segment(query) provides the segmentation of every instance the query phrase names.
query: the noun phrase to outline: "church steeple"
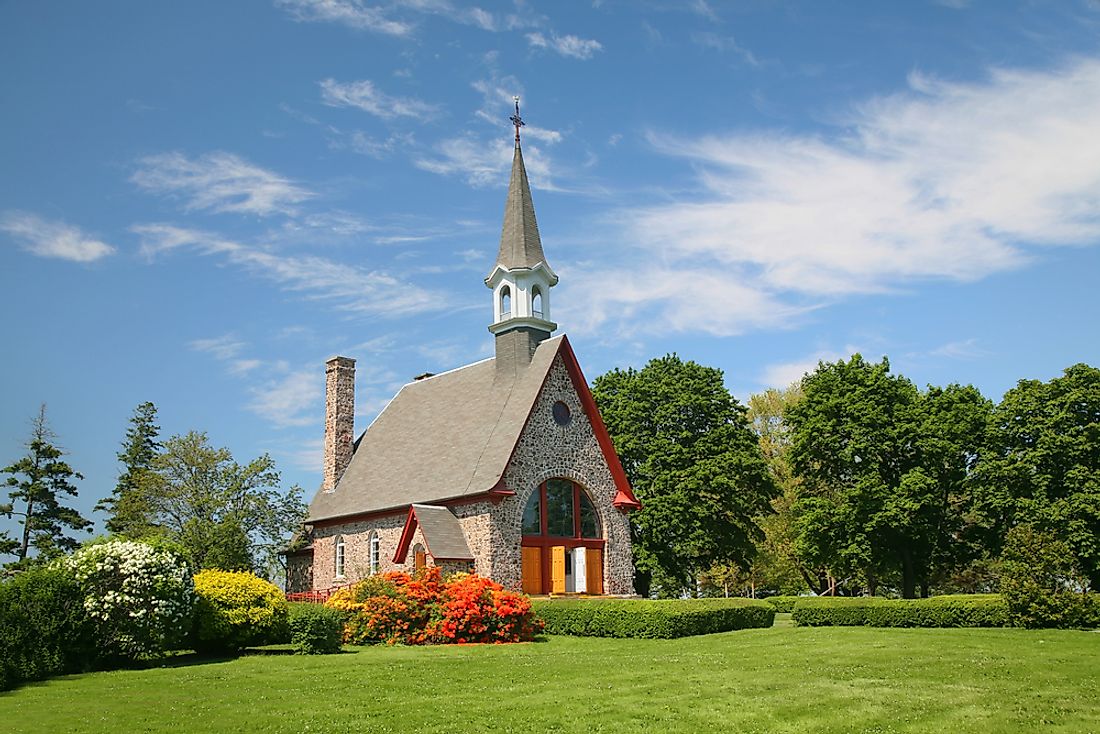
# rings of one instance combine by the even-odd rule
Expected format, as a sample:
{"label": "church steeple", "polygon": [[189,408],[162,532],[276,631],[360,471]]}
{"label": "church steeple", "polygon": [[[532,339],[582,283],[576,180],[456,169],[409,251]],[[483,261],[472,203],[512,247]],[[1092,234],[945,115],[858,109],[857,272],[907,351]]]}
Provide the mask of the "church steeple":
{"label": "church steeple", "polygon": [[488,329],[497,337],[498,357],[505,337],[509,351],[514,351],[520,341],[527,345],[520,350],[531,351],[558,327],[550,319],[549,289],[558,283],[558,277],[546,261],[537,226],[532,198],[523,160],[520,139],[520,128],[525,124],[519,114],[519,100],[517,96],[515,114],[511,119],[515,127],[515,146],[499,251],[496,262],[485,283],[493,292],[493,322]]}

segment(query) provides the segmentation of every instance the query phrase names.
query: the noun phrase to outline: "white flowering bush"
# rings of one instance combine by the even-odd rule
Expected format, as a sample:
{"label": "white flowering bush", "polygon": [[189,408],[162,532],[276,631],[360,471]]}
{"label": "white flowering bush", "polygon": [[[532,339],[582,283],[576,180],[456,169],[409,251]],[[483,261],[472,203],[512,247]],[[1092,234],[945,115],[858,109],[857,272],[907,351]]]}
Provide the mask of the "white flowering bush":
{"label": "white flowering bush", "polygon": [[182,558],[169,550],[138,542],[116,540],[86,547],[67,559],[85,595],[84,607],[96,626],[102,654],[107,658],[131,660],[156,656],[178,647],[189,630],[195,595],[191,573]]}

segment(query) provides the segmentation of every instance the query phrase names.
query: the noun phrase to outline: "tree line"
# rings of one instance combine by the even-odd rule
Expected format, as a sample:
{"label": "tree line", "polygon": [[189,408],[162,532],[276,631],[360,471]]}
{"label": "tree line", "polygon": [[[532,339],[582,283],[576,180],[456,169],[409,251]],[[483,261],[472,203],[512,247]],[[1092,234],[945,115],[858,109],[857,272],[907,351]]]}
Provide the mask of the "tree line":
{"label": "tree line", "polygon": [[870,363],[857,354],[847,360],[824,362],[792,387],[754,395],[742,406],[725,388],[721,371],[670,355],[650,361],[642,370],[614,370],[596,379],[593,392],[642,507],[632,518],[637,587],[640,594],[832,594],[895,593],[907,598],[935,593],[994,591],[1003,557],[1057,552],[1069,583],[1083,589],[1100,589],[1100,370],[1078,363],[1048,382],[1023,379],[996,404],[970,385],[919,388],[904,376],[892,373],[888,359]]}
{"label": "tree line", "polygon": [[[115,488],[94,507],[107,514],[106,531],[114,537],[170,544],[196,569],[248,570],[270,575],[276,568],[278,548],[302,522],[306,509],[299,486],[282,489],[280,476],[271,457],[265,454],[244,464],[237,463],[228,449],[212,446],[205,433],[193,431],[161,440],[155,404],[146,401],[135,408],[117,456],[120,470]],[[44,405],[34,420],[25,455],[1,470],[10,501],[0,505],[0,514],[17,520],[21,530],[14,536],[8,532],[0,533],[0,554],[15,557],[4,567],[8,573],[69,553],[81,545],[75,534],[92,531],[93,523],[65,503],[78,494],[75,482],[84,478],[62,459],[63,453],[47,421]]]}

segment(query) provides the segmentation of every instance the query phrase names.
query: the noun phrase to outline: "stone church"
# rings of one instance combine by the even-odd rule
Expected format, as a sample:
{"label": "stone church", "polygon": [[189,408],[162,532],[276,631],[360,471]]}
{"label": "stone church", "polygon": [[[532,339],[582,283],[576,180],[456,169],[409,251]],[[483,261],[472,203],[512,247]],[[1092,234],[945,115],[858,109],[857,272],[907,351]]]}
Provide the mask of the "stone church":
{"label": "stone church", "polygon": [[311,503],[299,549],[287,552],[288,592],[326,590],[381,572],[437,566],[446,571],[469,570],[530,594],[569,593],[629,595],[634,593],[628,512],[639,507],[569,342],[550,317],[550,291],[559,281],[544,255],[521,150],[519,109],[516,103],[514,155],[498,256],[484,284],[491,290],[495,357],[407,383],[359,437],[354,439],[354,359],[336,356],[326,363],[326,405],[323,484]]}

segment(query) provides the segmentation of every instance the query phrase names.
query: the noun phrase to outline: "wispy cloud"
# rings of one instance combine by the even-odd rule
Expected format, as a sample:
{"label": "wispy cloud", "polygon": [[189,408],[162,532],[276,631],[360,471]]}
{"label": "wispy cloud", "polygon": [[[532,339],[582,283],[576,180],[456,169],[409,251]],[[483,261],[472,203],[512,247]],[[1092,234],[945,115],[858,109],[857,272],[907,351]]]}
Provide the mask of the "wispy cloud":
{"label": "wispy cloud", "polygon": [[262,366],[262,361],[254,358],[240,358],[239,356],[247,345],[232,332],[218,337],[199,339],[191,341],[189,345],[192,350],[212,355],[215,359],[226,363],[228,372],[235,376],[243,376]]}
{"label": "wispy cloud", "polygon": [[139,167],[130,180],[145,190],[182,199],[187,211],[206,210],[222,213],[234,213],[268,216],[274,214],[293,215],[296,211],[296,205],[314,196],[313,192],[276,173],[250,163],[236,155],[225,152],[208,153],[197,158],[189,158],[178,151],[144,157],[139,160]]}
{"label": "wispy cloud", "polygon": [[[687,139],[654,133],[648,137],[655,148],[698,167],[698,189],[674,202],[620,211],[613,239],[638,245],[634,253],[616,253],[617,262],[645,263],[637,272],[620,275],[657,286],[649,297],[655,327],[724,332],[738,316],[726,312],[727,288],[750,282],[756,294],[745,305],[751,314],[799,314],[798,306],[826,303],[853,294],[886,292],[930,279],[967,281],[1026,264],[1039,245],[1089,245],[1100,241],[1100,148],[1094,140],[1100,125],[1100,60],[1079,60],[1049,71],[993,70],[984,82],[944,82],[913,74],[905,91],[871,100],[851,110],[830,135],[801,136],[761,132]],[[638,300],[635,290],[618,295],[619,286],[602,290],[606,302],[600,318],[609,319]],[[723,274],[726,287],[696,288],[693,280],[698,272]],[[684,311],[695,312],[697,319],[684,320]]]}
{"label": "wispy cloud", "polygon": [[316,256],[291,256],[274,253],[206,232],[158,223],[137,225],[130,229],[141,237],[141,252],[150,259],[179,249],[191,249],[206,255],[224,257],[230,262],[277,283],[286,291],[298,293],[312,299],[335,301],[342,310],[363,315],[394,317],[439,308],[438,296],[430,297],[423,289],[383,272],[368,270]]}
{"label": "wispy cloud", "polygon": [[252,398],[247,408],[278,427],[321,425],[320,414],[323,410],[324,378],[323,370],[315,368],[292,371],[250,389]]}
{"label": "wispy cloud", "polygon": [[385,119],[392,119],[396,117],[426,117],[436,111],[436,106],[411,97],[400,97],[388,95],[381,91],[369,80],[342,82],[329,78],[320,82],[322,100],[326,105],[338,107],[353,107]]}
{"label": "wispy cloud", "polygon": [[276,0],[276,4],[286,10],[298,21],[315,22],[336,22],[355,29],[371,31],[393,36],[407,36],[413,31],[413,24],[392,17],[390,9],[369,5],[359,0]]}
{"label": "wispy cloud", "polygon": [[584,60],[589,59],[604,47],[597,41],[592,39],[585,39],[569,34],[560,36],[552,32],[548,35],[538,32],[527,33],[526,38],[530,47],[551,50],[563,56]]}
{"label": "wispy cloud", "polygon": [[27,251],[37,256],[67,260],[75,262],[92,262],[116,252],[114,247],[85,233],[77,227],[58,221],[46,220],[32,213],[15,210],[0,213],[0,230],[9,234]]}
{"label": "wispy cloud", "polygon": [[971,360],[986,356],[990,353],[981,347],[976,338],[963,339],[946,343],[931,349],[927,354],[932,357],[943,359],[960,360]]}
{"label": "wispy cloud", "polygon": [[[473,186],[487,186],[506,185],[514,150],[514,144],[503,135],[489,142],[469,134],[461,137],[443,140],[435,146],[435,156],[422,156],[414,161],[415,165],[424,170],[443,175],[461,175]],[[524,145],[524,163],[534,188],[555,189],[552,179],[549,162],[537,146]]]}
{"label": "wispy cloud", "polygon": [[218,337],[199,339],[191,341],[189,345],[193,350],[208,353],[220,360],[228,360],[237,356],[246,345],[233,334],[229,333]]}
{"label": "wispy cloud", "polygon": [[498,31],[526,27],[535,21],[520,6],[515,13],[496,15],[478,6],[460,7],[447,0],[391,0],[383,4],[371,5],[361,0],[276,0],[276,4],[286,9],[296,20],[303,21],[339,23],[357,30],[364,30],[400,37],[411,36],[416,26],[411,17],[429,15],[442,17],[459,24],[476,27],[486,31]]}
{"label": "wispy cloud", "polygon": [[762,65],[760,60],[750,50],[743,46],[731,35],[723,35],[709,31],[707,32],[699,32],[692,34],[692,41],[698,46],[715,50],[721,53],[731,53],[739,57],[751,66],[758,67]]}

